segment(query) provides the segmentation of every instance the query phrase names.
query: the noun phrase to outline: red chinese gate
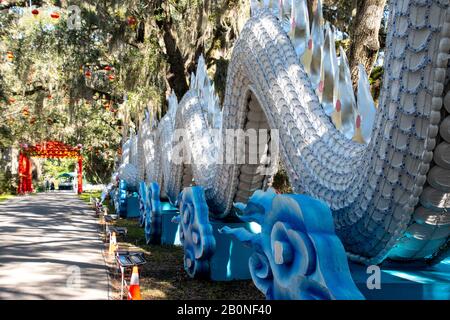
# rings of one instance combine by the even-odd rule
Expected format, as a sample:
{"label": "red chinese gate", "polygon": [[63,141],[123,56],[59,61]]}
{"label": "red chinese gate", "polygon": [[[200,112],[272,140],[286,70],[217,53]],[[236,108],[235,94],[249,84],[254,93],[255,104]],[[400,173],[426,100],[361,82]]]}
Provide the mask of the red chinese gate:
{"label": "red chinese gate", "polygon": [[32,157],[45,158],[74,158],[78,159],[78,174],[77,178],[78,184],[78,193],[82,193],[82,166],[81,145],[74,147],[65,144],[61,142],[51,141],[47,141],[33,146],[22,145],[19,155],[19,180],[18,193],[22,194],[33,191],[32,180],[32,170],[30,158]]}

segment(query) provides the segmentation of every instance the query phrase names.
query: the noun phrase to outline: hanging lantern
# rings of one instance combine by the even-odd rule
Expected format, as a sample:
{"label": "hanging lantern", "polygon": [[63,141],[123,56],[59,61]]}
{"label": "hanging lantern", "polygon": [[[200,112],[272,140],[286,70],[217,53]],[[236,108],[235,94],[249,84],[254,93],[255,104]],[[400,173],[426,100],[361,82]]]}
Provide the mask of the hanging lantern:
{"label": "hanging lantern", "polygon": [[34,9],[30,12],[36,17],[38,14],[39,16],[39,10],[38,9]]}
{"label": "hanging lantern", "polygon": [[88,70],[85,72],[85,76],[88,78],[90,78],[92,74],[90,70]]}
{"label": "hanging lantern", "polygon": [[7,59],[10,61],[12,61],[14,57],[14,55],[12,51],[8,51],[7,54]]}
{"label": "hanging lantern", "polygon": [[109,71],[113,70],[112,69],[112,67],[108,65],[104,67],[104,70]]}
{"label": "hanging lantern", "polygon": [[47,99],[51,100],[52,99],[52,95],[48,95],[47,98]]}
{"label": "hanging lantern", "polygon": [[134,26],[135,27],[137,23],[137,19],[135,17],[131,16],[127,18],[127,22],[129,26],[131,26],[134,30]]}
{"label": "hanging lantern", "polygon": [[114,81],[115,77],[112,73],[110,76],[109,74],[109,79],[110,81]]}
{"label": "hanging lantern", "polygon": [[52,12],[50,16],[51,16],[51,18],[55,19],[59,19],[60,17],[59,13],[57,12]]}
{"label": "hanging lantern", "polygon": [[22,110],[22,114],[24,117],[28,117],[30,113],[27,107],[26,107]]}

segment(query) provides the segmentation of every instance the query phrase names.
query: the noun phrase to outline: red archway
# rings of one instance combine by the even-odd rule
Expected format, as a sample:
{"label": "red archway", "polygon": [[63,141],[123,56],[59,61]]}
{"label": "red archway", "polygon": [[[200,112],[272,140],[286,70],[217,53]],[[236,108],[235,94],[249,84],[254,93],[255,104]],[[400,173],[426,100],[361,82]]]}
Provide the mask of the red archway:
{"label": "red archway", "polygon": [[78,193],[82,193],[82,166],[81,145],[74,147],[68,145],[61,142],[53,141],[48,141],[37,144],[34,146],[22,145],[19,154],[19,178],[18,193],[22,194],[33,191],[32,180],[31,164],[30,157],[47,158],[76,158],[78,161]]}

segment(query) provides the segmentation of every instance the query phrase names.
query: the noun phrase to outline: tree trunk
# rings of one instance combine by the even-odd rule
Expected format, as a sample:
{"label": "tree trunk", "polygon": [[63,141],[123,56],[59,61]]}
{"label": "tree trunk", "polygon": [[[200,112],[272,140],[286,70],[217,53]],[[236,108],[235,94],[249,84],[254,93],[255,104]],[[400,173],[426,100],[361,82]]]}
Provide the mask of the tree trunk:
{"label": "tree trunk", "polygon": [[167,55],[167,61],[169,66],[169,70],[170,74],[166,77],[172,89],[174,90],[177,97],[180,101],[189,88],[186,78],[185,73],[184,64],[185,62],[181,53],[176,43],[176,40],[173,35],[170,27],[167,23],[162,26],[163,36],[164,41]]}
{"label": "tree trunk", "polygon": [[166,52],[166,58],[169,68],[169,73],[167,76],[167,80],[170,86],[174,91],[178,99],[180,100],[189,88],[186,78],[184,66],[185,62],[182,53],[179,48],[175,37],[172,31],[172,22],[169,14],[165,9],[163,0],[156,1],[156,8],[155,13],[162,14],[166,17],[164,20],[156,21],[157,26],[161,32]]}
{"label": "tree trunk", "polygon": [[356,16],[355,16],[352,24],[350,37],[351,41],[349,53],[349,59],[352,81],[354,90],[356,90],[357,82],[359,78],[358,69],[358,65],[361,64],[365,67],[366,72],[370,75],[374,64],[376,61],[378,51],[380,47],[379,36],[379,32],[385,4],[386,0],[357,0]]}

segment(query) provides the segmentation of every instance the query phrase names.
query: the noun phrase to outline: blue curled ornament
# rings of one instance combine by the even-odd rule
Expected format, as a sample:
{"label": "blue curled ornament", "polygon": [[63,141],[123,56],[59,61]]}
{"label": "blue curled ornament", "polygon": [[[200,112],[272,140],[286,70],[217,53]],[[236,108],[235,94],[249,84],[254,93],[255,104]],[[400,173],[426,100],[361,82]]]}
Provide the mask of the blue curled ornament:
{"label": "blue curled ornament", "polygon": [[173,220],[179,223],[180,227],[180,240],[184,249],[184,269],[191,278],[209,278],[210,272],[210,257],[215,253],[216,244],[211,224],[209,222],[209,210],[206,202],[203,188],[199,186],[185,188],[178,197],[178,203],[180,215]]}
{"label": "blue curled ornament", "polygon": [[272,188],[265,192],[257,190],[249,200],[248,205],[236,204],[236,209],[242,213],[238,216],[244,221],[252,221],[261,224],[261,233],[255,234],[241,228],[232,229],[227,227],[222,228],[221,232],[231,234],[248,245],[254,247],[255,253],[249,258],[249,267],[252,278],[257,288],[264,293],[267,299],[305,300],[346,299],[365,299],[354,283],[349,270],[346,254],[343,246],[340,240],[336,235],[331,211],[325,203],[305,195],[292,194],[286,195],[277,195]]}
{"label": "blue curled ornament", "polygon": [[147,208],[147,187],[145,183],[146,182],[141,181],[139,184],[138,193],[139,211],[140,215],[139,222],[140,227],[144,227],[145,225],[145,219]]}
{"label": "blue curled ornament", "polygon": [[144,231],[147,244],[160,244],[161,238],[161,214],[160,191],[160,187],[155,181],[149,184],[147,191],[147,197],[145,219],[145,224]]}

